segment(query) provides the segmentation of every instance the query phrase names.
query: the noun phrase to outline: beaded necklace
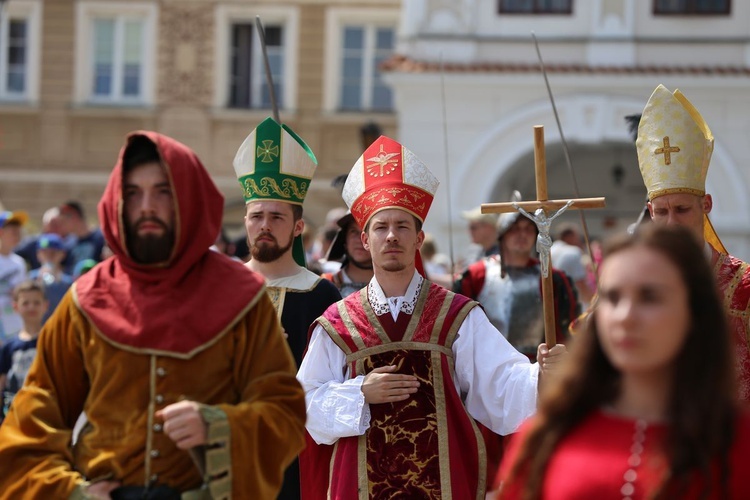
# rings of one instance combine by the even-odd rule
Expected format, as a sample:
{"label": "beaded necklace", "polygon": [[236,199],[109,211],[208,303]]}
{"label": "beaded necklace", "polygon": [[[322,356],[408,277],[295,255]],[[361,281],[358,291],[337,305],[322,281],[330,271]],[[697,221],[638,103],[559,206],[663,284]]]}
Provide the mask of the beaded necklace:
{"label": "beaded necklace", "polygon": [[623,500],[633,500],[633,496],[635,491],[635,484],[638,475],[637,470],[642,462],[641,454],[643,454],[646,431],[648,424],[646,420],[640,419],[636,419],[631,448],[630,449],[630,455],[628,459],[628,470],[624,473],[623,478],[624,482],[620,490]]}

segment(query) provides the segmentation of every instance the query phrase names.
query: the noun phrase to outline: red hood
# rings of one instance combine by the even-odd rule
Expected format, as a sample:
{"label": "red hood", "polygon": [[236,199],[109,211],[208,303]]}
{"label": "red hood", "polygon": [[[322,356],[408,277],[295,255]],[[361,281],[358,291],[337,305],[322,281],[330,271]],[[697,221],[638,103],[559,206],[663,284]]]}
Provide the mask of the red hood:
{"label": "red hood", "polygon": [[[253,301],[263,286],[263,279],[240,264],[209,249],[221,229],[224,199],[198,158],[188,147],[172,139],[154,132],[138,131],[129,135],[126,145],[122,149],[98,207],[102,231],[114,255],[78,279],[75,288],[78,304],[105,337],[114,343],[137,349],[187,357],[232,325]],[[123,154],[132,137],[145,136],[156,144],[171,183],[175,205],[175,247],[167,264],[145,265],[136,263],[128,254],[123,220],[122,173]]]}

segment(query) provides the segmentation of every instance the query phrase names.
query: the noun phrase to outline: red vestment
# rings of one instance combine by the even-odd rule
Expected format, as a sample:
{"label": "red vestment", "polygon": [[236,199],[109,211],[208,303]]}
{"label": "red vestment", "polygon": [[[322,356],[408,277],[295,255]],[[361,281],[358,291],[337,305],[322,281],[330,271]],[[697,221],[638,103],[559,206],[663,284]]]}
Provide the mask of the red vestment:
{"label": "red vestment", "polygon": [[370,305],[365,290],[353,294],[329,309],[318,322],[341,349],[346,353],[352,378],[366,374],[376,367],[395,365],[399,367],[398,372],[417,376],[421,384],[418,392],[403,402],[370,405],[370,426],[364,435],[338,439],[331,464],[330,497],[344,499],[358,498],[358,491],[366,491],[369,498],[440,498],[446,495],[456,499],[475,499],[485,488],[484,448],[476,424],[465,408],[453,382],[454,372],[452,346],[461,323],[476,304],[467,298],[425,281],[412,316],[401,312],[395,322],[389,314],[377,316]]}
{"label": "red vestment", "polygon": [[744,401],[750,401],[750,278],[750,265],[732,256],[720,253],[714,253],[715,261],[714,272],[735,347],[735,355],[738,371],[739,398]]}

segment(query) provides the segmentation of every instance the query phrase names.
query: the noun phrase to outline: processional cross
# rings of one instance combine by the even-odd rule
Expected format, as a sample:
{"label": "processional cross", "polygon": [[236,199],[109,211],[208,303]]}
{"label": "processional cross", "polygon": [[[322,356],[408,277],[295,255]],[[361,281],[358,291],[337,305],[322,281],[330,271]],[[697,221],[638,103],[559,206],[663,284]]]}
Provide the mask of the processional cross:
{"label": "processional cross", "polygon": [[[534,152],[537,201],[531,201],[481,204],[481,213],[504,213],[516,210],[533,221],[538,228],[537,247],[539,254],[542,273],[542,292],[544,319],[545,342],[550,348],[556,344],[556,333],[552,275],[549,271],[550,265],[550,250],[551,244],[550,229],[552,221],[564,212],[567,208],[579,209],[600,208],[605,206],[605,198],[582,198],[563,200],[548,200],[546,161],[544,145],[544,130],[542,125],[534,126]],[[550,215],[546,214],[552,210],[557,210]],[[529,211],[534,211],[533,216]]]}

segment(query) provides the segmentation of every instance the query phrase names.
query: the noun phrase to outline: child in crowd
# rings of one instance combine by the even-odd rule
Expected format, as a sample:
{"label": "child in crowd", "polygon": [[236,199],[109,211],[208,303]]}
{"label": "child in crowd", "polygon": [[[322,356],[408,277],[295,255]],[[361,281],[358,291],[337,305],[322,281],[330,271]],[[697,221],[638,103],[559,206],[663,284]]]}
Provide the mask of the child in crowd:
{"label": "child in crowd", "polygon": [[26,279],[26,265],[23,258],[12,252],[21,240],[22,227],[26,224],[28,217],[27,213],[22,211],[0,211],[0,346],[14,337],[20,331],[22,323],[20,317],[12,311],[12,293],[15,286]]}
{"label": "child in crowd", "polygon": [[48,306],[43,285],[35,281],[25,281],[16,286],[13,292],[13,309],[22,318],[23,326],[17,337],[8,341],[0,350],[0,392],[3,396],[2,418],[6,413],[12,400],[23,384],[36,353],[37,338],[42,327],[44,314]]}
{"label": "child in crowd", "polygon": [[44,288],[48,302],[48,306],[43,317],[43,322],[47,320],[52,314],[73,282],[73,277],[64,272],[62,263],[66,257],[66,250],[63,238],[54,233],[44,233],[39,236],[37,244],[37,258],[41,264],[40,268],[32,270],[29,274],[29,278],[42,284]]}

